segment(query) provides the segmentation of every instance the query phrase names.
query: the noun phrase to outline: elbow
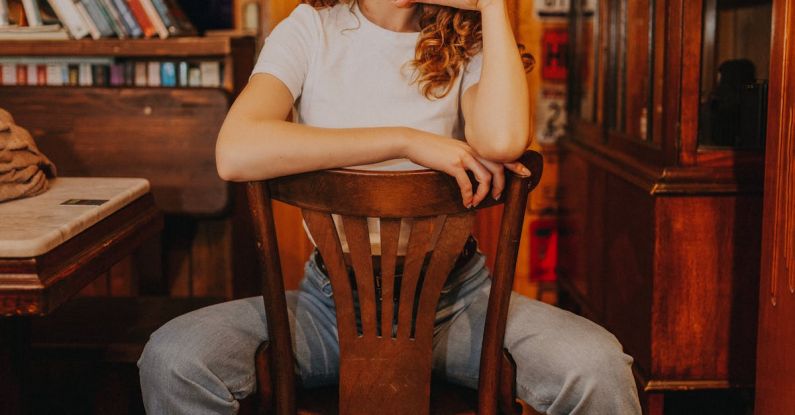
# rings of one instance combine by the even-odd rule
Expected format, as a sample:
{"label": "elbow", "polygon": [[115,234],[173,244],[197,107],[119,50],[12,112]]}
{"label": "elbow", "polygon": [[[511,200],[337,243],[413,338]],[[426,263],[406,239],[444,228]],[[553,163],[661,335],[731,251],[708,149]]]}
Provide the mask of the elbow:
{"label": "elbow", "polygon": [[507,163],[515,161],[522,156],[529,146],[529,133],[525,132],[517,132],[515,133],[495,136],[490,140],[480,149],[476,149],[481,156],[494,162]]}
{"label": "elbow", "polygon": [[248,181],[244,169],[241,168],[242,164],[237,155],[238,153],[235,149],[231,148],[229,143],[225,143],[220,137],[216,146],[215,162],[216,160],[216,169],[220,178],[225,181],[237,182]]}

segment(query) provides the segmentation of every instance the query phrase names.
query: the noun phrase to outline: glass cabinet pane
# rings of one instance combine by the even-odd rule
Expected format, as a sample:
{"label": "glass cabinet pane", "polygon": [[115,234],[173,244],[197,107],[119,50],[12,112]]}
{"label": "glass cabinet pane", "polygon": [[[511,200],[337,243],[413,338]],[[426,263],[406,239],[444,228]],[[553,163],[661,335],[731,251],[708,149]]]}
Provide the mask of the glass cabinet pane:
{"label": "glass cabinet pane", "polygon": [[771,10],[772,0],[704,0],[701,82],[699,125],[699,145],[742,148],[761,148],[764,138],[766,118],[767,84],[770,56]]}
{"label": "glass cabinet pane", "polygon": [[654,0],[633,0],[629,1],[613,0],[611,10],[611,20],[617,22],[611,25],[611,47],[615,52],[612,57],[611,67],[609,71],[613,75],[613,79],[608,80],[608,92],[611,110],[609,122],[609,127],[631,138],[644,141],[650,140],[652,89],[650,80],[652,75],[653,59],[651,48],[653,40]]}

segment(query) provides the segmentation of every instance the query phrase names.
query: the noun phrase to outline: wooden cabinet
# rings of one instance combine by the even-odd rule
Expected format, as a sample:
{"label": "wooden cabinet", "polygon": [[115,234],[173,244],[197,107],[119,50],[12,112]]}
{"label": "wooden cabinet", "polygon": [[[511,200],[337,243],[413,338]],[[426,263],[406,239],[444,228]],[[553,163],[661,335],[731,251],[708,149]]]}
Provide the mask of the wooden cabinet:
{"label": "wooden cabinet", "polygon": [[[762,204],[763,153],[759,138],[764,135],[764,123],[754,123],[754,117],[763,117],[769,52],[755,47],[753,56],[735,45],[741,40],[763,46],[770,33],[770,2],[709,0],[689,2],[662,0],[599,0],[593,2],[573,1],[571,14],[572,60],[569,103],[570,129],[561,145],[562,225],[560,245],[561,271],[561,295],[568,305],[601,324],[616,335],[635,360],[634,370],[646,413],[744,413],[746,394],[753,384]],[[748,67],[748,62],[756,65],[756,74],[737,81],[732,71]]]}

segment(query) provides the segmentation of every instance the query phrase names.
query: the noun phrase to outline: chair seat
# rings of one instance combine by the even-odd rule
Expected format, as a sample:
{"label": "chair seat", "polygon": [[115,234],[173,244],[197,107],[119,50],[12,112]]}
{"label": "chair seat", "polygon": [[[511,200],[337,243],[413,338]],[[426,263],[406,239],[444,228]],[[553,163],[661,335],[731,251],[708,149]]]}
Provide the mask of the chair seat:
{"label": "chair seat", "polygon": [[[477,391],[442,381],[434,381],[432,385],[431,398],[431,414],[437,415],[475,414],[477,405]],[[298,415],[338,415],[338,386],[333,386],[309,389],[298,389]]]}

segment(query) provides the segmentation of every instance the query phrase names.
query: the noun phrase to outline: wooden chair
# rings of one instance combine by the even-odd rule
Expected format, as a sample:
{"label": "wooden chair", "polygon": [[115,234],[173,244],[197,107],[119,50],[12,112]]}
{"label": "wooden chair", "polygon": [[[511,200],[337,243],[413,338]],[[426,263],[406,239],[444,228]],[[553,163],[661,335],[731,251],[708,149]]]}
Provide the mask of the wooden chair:
{"label": "wooden chair", "polygon": [[[432,413],[518,414],[530,407],[515,399],[515,364],[503,344],[508,307],[528,194],[539,182],[542,171],[542,156],[529,150],[520,160],[533,174],[526,179],[506,171],[505,203],[480,360],[479,388],[476,401],[474,391],[434,382],[432,389],[431,365],[434,316],[441,290],[469,236],[476,210],[463,207],[458,186],[451,177],[436,171],[388,172],[336,169],[247,183],[247,192],[263,274],[262,283],[269,338],[258,350],[256,360],[260,406],[278,415],[307,414],[400,414],[421,415]],[[328,271],[333,288],[340,347],[340,379],[338,388],[305,391],[297,386],[285,297],[270,199],[278,200],[299,207]],[[380,218],[381,258],[371,255],[367,217]],[[401,221],[407,219],[411,229],[405,256],[397,256],[397,250]],[[340,215],[350,254],[343,252],[331,213]],[[380,266],[381,289],[376,291],[374,270]],[[402,283],[395,285],[395,266],[402,267]],[[488,197],[478,208],[488,207],[499,203]],[[429,251],[434,232],[440,232],[435,246]]]}

